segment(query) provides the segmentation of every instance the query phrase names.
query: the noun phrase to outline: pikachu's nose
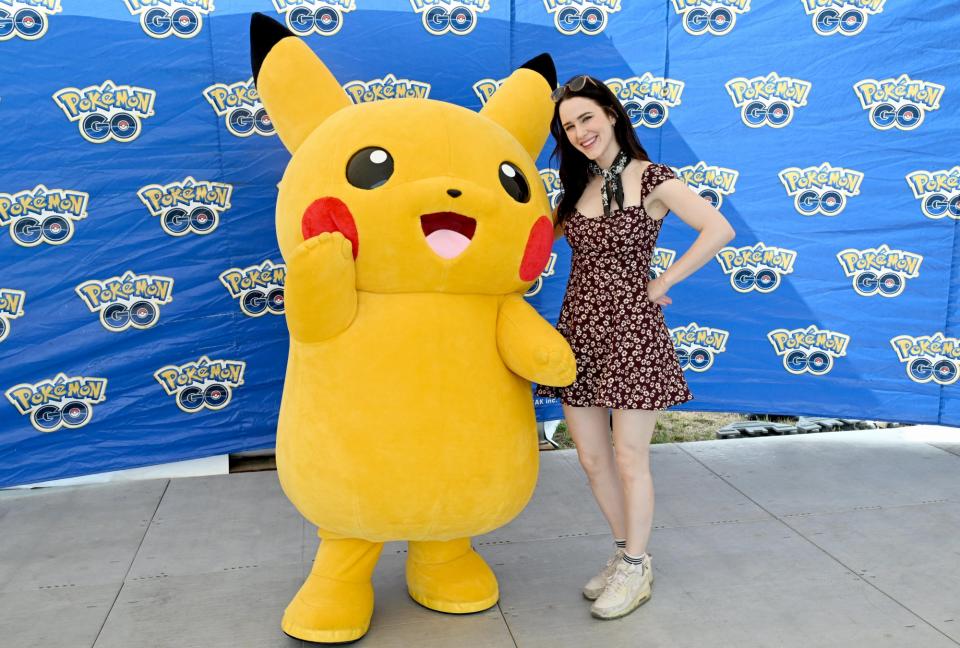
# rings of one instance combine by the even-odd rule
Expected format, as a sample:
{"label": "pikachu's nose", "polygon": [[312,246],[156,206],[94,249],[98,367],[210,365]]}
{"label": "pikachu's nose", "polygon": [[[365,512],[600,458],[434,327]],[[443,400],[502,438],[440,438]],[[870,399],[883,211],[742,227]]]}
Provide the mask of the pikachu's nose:
{"label": "pikachu's nose", "polygon": [[463,194],[460,190],[451,188],[452,189],[447,189],[447,194],[454,198],[458,197]]}

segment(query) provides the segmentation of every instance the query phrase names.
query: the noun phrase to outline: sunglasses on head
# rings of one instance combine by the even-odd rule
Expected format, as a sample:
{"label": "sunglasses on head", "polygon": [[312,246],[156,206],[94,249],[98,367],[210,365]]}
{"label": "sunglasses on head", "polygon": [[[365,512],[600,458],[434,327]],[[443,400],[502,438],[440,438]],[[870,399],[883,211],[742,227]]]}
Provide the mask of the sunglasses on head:
{"label": "sunglasses on head", "polygon": [[554,103],[559,102],[569,92],[581,92],[588,82],[597,87],[597,83],[588,75],[580,75],[570,80],[569,82],[558,87],[551,93],[551,98]]}

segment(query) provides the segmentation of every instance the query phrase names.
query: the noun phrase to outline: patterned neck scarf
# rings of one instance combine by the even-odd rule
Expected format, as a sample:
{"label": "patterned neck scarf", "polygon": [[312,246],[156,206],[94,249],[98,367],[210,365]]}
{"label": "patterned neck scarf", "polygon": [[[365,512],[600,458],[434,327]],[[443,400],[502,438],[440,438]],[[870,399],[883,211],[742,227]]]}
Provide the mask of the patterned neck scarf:
{"label": "patterned neck scarf", "polygon": [[597,163],[589,160],[588,169],[592,174],[602,176],[603,180],[601,194],[604,216],[609,218],[611,211],[611,197],[623,209],[623,188],[621,174],[625,167],[629,162],[629,156],[621,149],[609,169],[601,169]]}

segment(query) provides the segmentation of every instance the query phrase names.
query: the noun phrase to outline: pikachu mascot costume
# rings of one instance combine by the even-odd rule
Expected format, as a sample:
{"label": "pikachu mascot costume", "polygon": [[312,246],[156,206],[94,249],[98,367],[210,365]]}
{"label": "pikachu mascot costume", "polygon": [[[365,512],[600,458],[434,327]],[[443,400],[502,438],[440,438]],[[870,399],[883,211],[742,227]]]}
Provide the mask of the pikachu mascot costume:
{"label": "pikachu mascot costume", "polygon": [[277,466],[283,490],[300,512],[318,527],[321,543],[310,575],[284,613],[281,627],[289,635],[312,642],[345,642],[366,634],[375,602],[370,579],[384,541],[408,540],[406,579],[410,596],[425,607],[453,614],[486,610],[498,601],[498,583],[490,568],[471,547],[470,538],[507,523],[523,509],[534,489],[539,464],[530,381],[567,386],[575,377],[575,360],[566,342],[521,296],[546,265],[554,238],[549,206],[534,160],[546,139],[553,106],[549,96],[557,78],[550,56],[541,55],[514,72],[479,113],[449,103],[410,98],[353,105],[335,78],[305,43],[272,19],[256,13],[251,21],[251,52],[256,88],[291,159],[280,182],[275,227],[287,267],[285,317],[292,338],[277,435]]}

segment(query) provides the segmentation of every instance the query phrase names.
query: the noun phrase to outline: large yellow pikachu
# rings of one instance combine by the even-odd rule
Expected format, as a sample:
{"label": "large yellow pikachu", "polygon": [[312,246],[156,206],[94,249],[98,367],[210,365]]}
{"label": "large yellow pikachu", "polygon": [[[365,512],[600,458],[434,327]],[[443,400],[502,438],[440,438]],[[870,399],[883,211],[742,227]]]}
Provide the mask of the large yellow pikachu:
{"label": "large yellow pikachu", "polygon": [[469,540],[508,522],[525,506],[534,489],[539,462],[530,381],[565,386],[575,378],[575,360],[565,340],[524,301],[523,294],[547,262],[554,236],[549,206],[534,160],[547,138],[556,74],[549,56],[541,55],[514,72],[479,113],[452,104],[426,99],[399,99],[353,105],[337,81],[306,44],[270,18],[256,13],[251,21],[251,49],[257,90],[291,159],[280,184],[276,216],[277,235],[286,266],[286,315],[291,341],[277,437],[277,464],[283,490],[303,515],[318,527],[321,541],[311,573],[283,615],[282,628],[288,635],[314,642],[348,642],[366,634],[373,610],[372,573],[384,541],[408,540],[406,579],[411,598],[428,608],[451,613],[477,612],[495,605],[499,595],[497,580]]}

